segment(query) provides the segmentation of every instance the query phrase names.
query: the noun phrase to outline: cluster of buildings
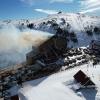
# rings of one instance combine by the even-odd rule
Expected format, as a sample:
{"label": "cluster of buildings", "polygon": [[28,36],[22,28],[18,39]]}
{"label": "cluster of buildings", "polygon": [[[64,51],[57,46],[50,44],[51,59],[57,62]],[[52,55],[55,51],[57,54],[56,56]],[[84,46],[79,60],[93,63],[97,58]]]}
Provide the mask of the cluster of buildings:
{"label": "cluster of buildings", "polygon": [[[68,51],[67,44],[67,42],[66,37],[62,36],[55,35],[43,43],[39,45],[36,52],[35,53],[34,48],[31,49],[33,50],[26,54],[26,59],[27,67],[23,67],[15,70],[9,73],[13,73],[8,75],[7,76],[6,78],[5,76],[3,80],[1,78],[0,83],[0,88],[2,91],[2,84],[5,84],[6,81],[6,83],[6,84],[11,83],[16,82],[13,84],[17,84],[18,82],[17,78],[15,77],[21,77],[23,82],[37,78],[38,78],[44,75],[49,75],[53,70],[57,69],[58,65],[57,68],[55,65],[60,64],[61,64],[60,66],[64,65],[62,66],[72,67],[72,64],[76,65],[76,66],[81,64],[84,63],[88,62],[87,58],[86,60],[86,55],[83,55],[81,51],[81,50],[76,49],[72,48],[74,49]],[[74,76],[74,79],[83,87],[95,87],[95,83],[93,82],[92,81],[85,73],[80,70],[81,71],[77,72]],[[92,41],[91,42],[89,48],[94,54],[99,54],[100,52],[100,41],[94,40]],[[45,66],[47,69],[47,66],[52,66],[54,65],[54,68],[53,68],[50,73],[50,69],[46,70],[45,71]],[[10,99],[12,100],[18,100],[18,96],[16,94],[15,96]],[[74,58],[70,56],[78,56],[74,59],[70,59],[70,58]],[[67,60],[63,61],[66,56],[67,58]],[[9,80],[6,80],[7,78]],[[37,64],[36,66],[34,65]],[[12,77],[12,82],[11,80]],[[76,63],[77,61],[77,65]],[[49,70],[49,74],[48,72]],[[81,62],[78,62],[79,61]],[[41,69],[42,68],[44,69]]]}
{"label": "cluster of buildings", "polygon": [[38,53],[34,53],[34,49],[26,55],[27,63],[29,65],[31,65],[35,63],[36,62],[37,62],[43,66],[46,66],[51,64],[56,63],[56,62],[66,50],[67,46],[67,42],[65,37],[55,35],[40,45],[39,46],[37,52]]}

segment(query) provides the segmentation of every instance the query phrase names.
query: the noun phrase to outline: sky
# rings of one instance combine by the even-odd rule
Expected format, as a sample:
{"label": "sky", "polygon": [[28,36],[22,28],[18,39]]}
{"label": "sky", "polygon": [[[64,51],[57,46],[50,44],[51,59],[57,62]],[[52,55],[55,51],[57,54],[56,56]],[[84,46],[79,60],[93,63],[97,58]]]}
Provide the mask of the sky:
{"label": "sky", "polygon": [[0,0],[0,19],[24,19],[35,18],[39,18],[44,17],[48,15],[57,13],[59,11],[71,13],[76,13],[80,12],[80,13],[93,15],[100,16],[100,0]]}

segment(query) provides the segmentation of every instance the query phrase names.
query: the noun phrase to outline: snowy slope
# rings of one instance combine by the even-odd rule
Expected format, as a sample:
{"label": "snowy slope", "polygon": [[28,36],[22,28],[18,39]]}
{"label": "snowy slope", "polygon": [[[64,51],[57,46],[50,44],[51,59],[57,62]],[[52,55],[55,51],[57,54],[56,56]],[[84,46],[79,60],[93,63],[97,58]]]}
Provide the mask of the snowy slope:
{"label": "snowy slope", "polygon": [[[20,100],[100,100],[100,75],[99,71],[100,69],[100,65],[98,65],[95,67],[92,66],[90,62],[89,64],[88,64],[75,68],[62,72],[46,77],[39,79],[24,83],[24,84],[23,88],[19,90],[19,92]],[[73,78],[73,75],[80,70],[80,69],[88,75],[96,85],[97,88],[95,89],[87,89],[79,90],[77,93],[74,89],[74,88],[76,84]]]}
{"label": "snowy slope", "polygon": [[[94,31],[92,36],[88,36],[86,32],[86,30],[93,30],[95,26],[96,27],[100,27],[100,17],[96,17],[85,15],[80,14],[68,13],[65,14],[63,13],[59,14],[57,14],[49,16],[45,19],[43,19],[35,24],[35,29],[41,30],[43,31],[47,31],[54,34],[55,33],[57,32],[53,29],[52,28],[51,26],[53,25],[49,24],[48,25],[48,21],[54,21],[52,22],[57,23],[60,28],[64,30],[68,30],[70,32],[74,31],[78,40],[78,43],[74,43],[74,42],[70,40],[68,43],[69,47],[77,47],[86,46],[90,44],[91,40],[98,39],[100,38],[100,35],[94,34]],[[44,22],[47,24],[40,24]]]}
{"label": "snowy slope", "polygon": [[[92,25],[95,26],[99,26],[100,28],[100,17],[95,17],[81,14],[69,13],[63,13],[59,14],[51,15],[46,18],[35,21],[32,22],[37,26],[34,28],[45,31],[51,31],[47,29],[49,28],[46,28],[49,26],[48,22],[45,26],[45,24],[43,25],[42,23],[45,22],[51,21],[55,22],[62,28],[67,28],[68,30],[67,24],[69,23],[71,27],[71,30],[76,31],[84,31],[84,28]],[[64,21],[65,19],[65,24],[63,23]],[[42,28],[41,25],[41,23],[42,24]]]}
{"label": "snowy slope", "polygon": [[[7,25],[11,24],[15,26],[19,26],[23,24],[24,24],[24,26],[30,23],[33,23],[34,24],[34,28],[37,29],[45,31],[51,31],[47,29],[50,28],[49,25],[51,23],[46,23],[47,21],[51,21],[56,22],[60,26],[64,28],[64,27],[67,28],[66,26],[68,22],[71,26],[71,29],[75,31],[80,31],[82,30],[83,32],[85,27],[93,25],[94,26],[99,26],[100,28],[100,17],[94,16],[90,16],[82,14],[76,13],[77,14],[73,13],[59,13],[61,14],[56,14],[47,16],[46,18],[36,19],[28,19],[24,20],[26,19],[20,20],[6,20],[2,21],[1,19],[0,24],[0,26]],[[66,23],[65,24],[63,23],[64,19]],[[44,21],[46,24],[43,24]]]}
{"label": "snowy slope", "polygon": [[[14,26],[21,31],[25,31],[25,30],[30,27],[26,27],[30,24],[32,24],[31,29],[34,30],[34,29],[37,30],[49,32],[53,34],[57,33],[55,28],[59,27],[64,30],[68,30],[70,32],[74,31],[76,35],[78,40],[78,44],[76,43],[71,42],[73,41],[69,41],[69,45],[74,47],[79,46],[87,46],[90,42],[91,40],[95,39],[99,39],[100,37],[100,35],[94,34],[92,36],[88,36],[86,33],[86,30],[92,30],[93,32],[94,27],[96,27],[100,28],[100,17],[92,16],[90,16],[82,14],[76,13],[77,14],[73,13],[59,13],[61,14],[57,14],[51,15],[46,18],[36,19],[38,20],[33,19],[21,20],[12,20],[0,21],[0,28],[1,28],[6,25],[7,26],[12,25]],[[54,26],[54,24],[56,24],[59,26]],[[85,40],[87,41],[84,41]]]}

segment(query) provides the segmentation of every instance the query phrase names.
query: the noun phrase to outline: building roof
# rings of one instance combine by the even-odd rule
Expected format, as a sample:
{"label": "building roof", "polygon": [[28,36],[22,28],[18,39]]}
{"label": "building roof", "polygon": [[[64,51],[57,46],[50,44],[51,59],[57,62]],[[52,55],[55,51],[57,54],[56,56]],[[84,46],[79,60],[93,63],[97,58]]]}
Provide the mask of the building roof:
{"label": "building roof", "polygon": [[79,83],[84,86],[88,86],[95,85],[91,80],[85,73],[80,70],[74,75],[75,80]]}
{"label": "building roof", "polygon": [[40,51],[44,48],[49,46],[53,46],[57,48],[57,49],[61,49],[66,47],[67,45],[66,39],[63,37],[59,37],[56,35],[53,36],[49,39],[43,43],[39,46]]}

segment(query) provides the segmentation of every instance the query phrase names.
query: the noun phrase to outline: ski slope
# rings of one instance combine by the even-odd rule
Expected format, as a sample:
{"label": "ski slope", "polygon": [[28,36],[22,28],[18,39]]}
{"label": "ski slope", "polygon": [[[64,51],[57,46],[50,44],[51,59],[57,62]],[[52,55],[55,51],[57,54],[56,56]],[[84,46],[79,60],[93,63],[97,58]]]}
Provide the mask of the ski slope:
{"label": "ski slope", "polygon": [[[31,81],[24,83],[23,88],[19,89],[19,94],[18,92],[20,99],[21,100],[100,100],[100,74],[99,69],[100,71],[100,65],[98,65],[94,67],[93,67],[91,62],[89,63],[84,65],[68,70],[67,70],[63,72],[57,73],[47,77],[43,77],[43,78]],[[79,90],[77,93],[75,90],[75,86],[77,86],[77,85],[74,80],[73,75],[79,71],[80,69],[87,74],[96,85],[96,89],[90,88],[92,89],[85,89]]]}

